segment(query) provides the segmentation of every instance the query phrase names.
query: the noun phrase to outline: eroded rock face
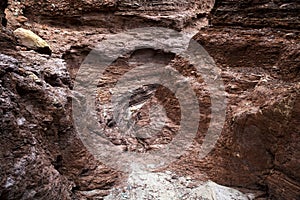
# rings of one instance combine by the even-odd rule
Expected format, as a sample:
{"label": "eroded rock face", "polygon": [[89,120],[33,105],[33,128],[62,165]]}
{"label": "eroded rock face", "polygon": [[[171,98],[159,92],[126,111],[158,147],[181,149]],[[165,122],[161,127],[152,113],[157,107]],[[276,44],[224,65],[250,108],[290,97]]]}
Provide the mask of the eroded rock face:
{"label": "eroded rock face", "polygon": [[15,46],[15,40],[12,34],[5,30],[5,26],[7,25],[7,21],[5,13],[5,9],[6,9],[8,5],[8,1],[6,0],[4,0],[0,2],[0,44],[1,48],[0,49],[0,53],[1,53],[5,52],[10,53],[8,52],[14,50]]}
{"label": "eroded rock face", "polygon": [[109,28],[113,30],[117,30],[131,28],[135,28],[145,26],[158,26],[171,27],[177,29],[181,29],[190,25],[197,24],[197,18],[201,18],[200,22],[209,12],[212,9],[214,1],[212,0],[190,1],[184,2],[177,0],[168,0],[146,1],[139,0],[127,1],[107,0],[95,1],[97,0],[87,1],[81,1],[77,0],[69,1],[58,1],[54,0],[36,3],[37,2],[29,0],[20,5],[20,4],[15,3],[19,9],[16,12],[13,8],[11,11],[14,15],[24,15],[35,21],[57,26],[70,27],[94,26],[95,27]]}
{"label": "eroded rock face", "polygon": [[[9,54],[13,57],[0,54],[0,141],[2,145],[0,151],[0,199],[86,199],[101,198],[109,193],[112,187],[123,178],[118,178],[119,174],[96,160],[81,143],[73,126],[71,115],[72,82],[82,61],[96,43],[106,39],[106,34],[114,33],[128,28],[151,26],[161,26],[175,28],[180,30],[198,25],[196,18],[201,18],[209,12],[212,6],[212,1],[147,1],[143,4],[139,1],[60,1],[52,0],[44,2],[28,1],[22,2],[10,0],[9,15],[9,26],[15,27],[24,26],[35,31],[49,42],[53,50],[53,58],[48,58],[32,52],[14,50],[15,41],[10,33],[1,29],[0,36],[1,53]],[[258,199],[298,199],[300,187],[299,154],[300,113],[299,56],[299,6],[297,1],[217,1],[210,17],[212,26],[202,30],[193,38],[204,47],[216,62],[217,66],[221,68],[228,99],[227,117],[223,132],[214,150],[205,159],[199,160],[198,150],[210,120],[210,98],[208,92],[203,90],[203,79],[195,73],[195,69],[185,60],[176,55],[151,49],[136,52],[116,60],[107,70],[99,85],[99,94],[104,104],[109,102],[110,90],[122,75],[139,64],[150,62],[168,64],[191,80],[200,101],[202,118],[197,136],[189,153],[182,156],[168,167],[171,171],[198,179],[204,176],[220,184],[251,191]],[[102,125],[106,129],[112,143],[125,149],[137,152],[146,152],[170,141],[178,128],[180,110],[178,102],[172,93],[165,88],[151,85],[138,90],[132,97],[132,106],[136,123],[149,124],[149,109],[152,104],[162,103],[167,111],[169,120],[169,129],[158,138],[142,141],[134,137],[125,138],[117,130],[107,115],[103,117]],[[23,22],[13,19],[23,15],[29,19]],[[7,1],[1,1],[2,15]],[[136,104],[144,104],[137,109]]]}
{"label": "eroded rock face", "polygon": [[0,110],[1,114],[0,123],[1,133],[0,140],[2,145],[0,150],[1,170],[0,195],[1,199],[70,199],[75,198],[80,199],[87,195],[83,192],[95,190],[97,195],[103,195],[109,187],[108,185],[113,184],[117,175],[94,159],[92,157],[83,146],[75,133],[70,113],[71,91],[67,88],[70,84],[70,78],[64,63],[61,59],[48,59],[33,52],[22,53],[23,58],[17,59],[1,54],[0,64],[1,68],[0,75],[1,105]]}
{"label": "eroded rock face", "polygon": [[266,28],[264,29],[243,29],[235,27],[233,28],[223,28],[218,27],[214,28],[208,28],[200,32],[194,37],[214,58],[221,68],[229,67],[235,69],[243,68],[252,70],[256,69],[257,71],[261,70],[261,73],[267,72],[271,76],[281,80],[294,81],[299,80],[299,67],[298,63],[300,55],[299,54],[299,32],[291,30],[282,30],[278,31]]}
{"label": "eroded rock face", "polygon": [[212,24],[216,25],[227,26],[237,26],[257,28],[269,27],[289,29],[296,29],[300,26],[299,18],[300,6],[299,1],[295,0],[279,1],[281,0],[245,0],[241,1],[237,0],[216,0],[216,3],[213,12],[212,11],[213,16],[211,19]]}
{"label": "eroded rock face", "polygon": [[[204,29],[194,37],[208,52],[214,59],[223,72],[223,77],[229,97],[228,116],[224,131],[214,152],[204,161],[198,161],[195,157],[192,165],[186,163],[185,165],[204,169],[216,182],[228,185],[268,191],[263,197],[275,199],[299,199],[300,180],[298,176],[299,172],[299,123],[299,69],[299,31],[295,29],[299,16],[294,13],[299,8],[297,2],[293,1],[284,2],[270,1],[235,1],[217,1],[211,16],[212,27]],[[279,26],[283,29],[273,29]],[[259,29],[254,29],[258,27],[266,27]]]}

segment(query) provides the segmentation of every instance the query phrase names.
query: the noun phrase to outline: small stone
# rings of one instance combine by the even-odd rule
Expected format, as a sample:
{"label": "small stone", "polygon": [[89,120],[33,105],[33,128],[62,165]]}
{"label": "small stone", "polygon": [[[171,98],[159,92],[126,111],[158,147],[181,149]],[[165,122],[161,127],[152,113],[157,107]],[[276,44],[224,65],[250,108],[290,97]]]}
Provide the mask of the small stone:
{"label": "small stone", "polygon": [[41,81],[34,73],[30,73],[28,76],[36,83],[41,83]]}
{"label": "small stone", "polygon": [[4,186],[6,188],[8,188],[14,185],[15,183],[15,182],[12,177],[8,177]]}
{"label": "small stone", "polygon": [[173,174],[172,173],[171,171],[166,171],[165,173],[169,175]]}
{"label": "small stone", "polygon": [[174,179],[178,179],[178,176],[174,174],[174,176],[173,174],[171,178]]}
{"label": "small stone", "polygon": [[16,18],[16,22],[17,21],[20,23],[24,23],[28,21],[28,20],[29,19],[24,16],[19,16]]}
{"label": "small stone", "polygon": [[27,121],[26,120],[23,116],[22,118],[18,118],[17,121],[18,126],[20,126],[25,125],[23,124]]}
{"label": "small stone", "polygon": [[236,85],[232,85],[231,84],[230,89],[235,90],[239,89],[238,88],[238,86]]}
{"label": "small stone", "polygon": [[184,182],[185,184],[186,180],[184,177],[180,177],[179,180],[179,182],[183,184]]}
{"label": "small stone", "polygon": [[294,33],[287,33],[286,35],[285,33],[285,38],[287,38],[287,39],[295,37],[297,35]]}
{"label": "small stone", "polygon": [[188,183],[186,187],[192,189],[197,187],[199,185],[196,183],[190,182],[192,183]]}
{"label": "small stone", "polygon": [[128,191],[132,190],[132,186],[128,185],[127,188]]}
{"label": "small stone", "polygon": [[16,49],[19,51],[26,51],[26,47],[16,46]]}

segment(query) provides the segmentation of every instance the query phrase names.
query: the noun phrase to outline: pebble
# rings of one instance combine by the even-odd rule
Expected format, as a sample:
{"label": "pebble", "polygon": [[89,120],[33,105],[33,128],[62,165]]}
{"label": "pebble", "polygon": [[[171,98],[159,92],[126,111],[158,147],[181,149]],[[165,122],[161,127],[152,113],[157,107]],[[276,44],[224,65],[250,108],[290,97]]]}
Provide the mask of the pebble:
{"label": "pebble", "polygon": [[170,171],[166,171],[164,172],[168,175],[171,175],[173,173]]}
{"label": "pebble", "polygon": [[62,32],[59,30],[54,30],[54,33],[58,34]]}
{"label": "pebble", "polygon": [[181,184],[185,183],[186,181],[187,180],[183,177],[181,177],[178,179]]}
{"label": "pebble", "polygon": [[20,126],[25,125],[23,124],[27,121],[26,120],[23,116],[22,118],[18,118],[17,120],[17,124]]}
{"label": "pebble", "polygon": [[25,17],[20,15],[21,16],[19,16],[15,19],[20,23],[24,23],[28,21],[28,18]]}

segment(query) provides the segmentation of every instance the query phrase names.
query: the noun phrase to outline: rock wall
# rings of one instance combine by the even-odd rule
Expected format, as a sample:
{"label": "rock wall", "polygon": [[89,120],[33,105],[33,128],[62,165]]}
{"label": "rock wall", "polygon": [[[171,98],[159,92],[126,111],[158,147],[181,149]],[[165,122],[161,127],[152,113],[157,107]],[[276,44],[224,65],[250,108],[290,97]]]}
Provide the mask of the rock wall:
{"label": "rock wall", "polygon": [[298,29],[300,25],[299,15],[300,9],[300,5],[299,1],[293,0],[245,0],[241,1],[237,0],[216,0],[216,4],[212,13],[211,23],[214,25],[229,26],[237,26],[257,28],[270,27],[288,29]]}
{"label": "rock wall", "polygon": [[298,199],[300,189],[299,148],[299,123],[299,101],[300,95],[299,91],[300,69],[298,64],[300,60],[299,31],[299,25],[299,1],[216,1],[215,6],[210,16],[211,27],[202,29],[194,38],[209,52],[223,72],[223,77],[229,97],[229,103],[227,123],[222,137],[217,148],[206,161],[194,161],[193,168],[204,169],[216,182],[227,185],[246,188],[250,188],[267,191],[261,198],[276,199]]}
{"label": "rock wall", "polygon": [[118,174],[109,169],[94,159],[84,147],[76,135],[71,116],[71,100],[72,96],[69,86],[71,81],[64,62],[60,59],[50,58],[46,56],[40,56],[34,52],[23,52],[17,59],[10,56],[0,54],[0,101],[0,128],[1,132],[0,137],[1,146],[0,151],[1,170],[0,175],[0,199],[79,199],[96,195],[100,196],[108,193],[109,185],[113,185]]}
{"label": "rock wall", "polygon": [[[84,147],[76,134],[71,117],[72,82],[81,63],[95,43],[105,39],[106,35],[130,28],[149,26],[163,26],[181,30],[187,27],[194,27],[199,30],[196,21],[209,13],[212,7],[213,1],[141,1],[87,0],[59,1],[55,0],[41,1],[26,0],[22,1],[9,0],[7,30],[1,29],[0,36],[0,143],[4,145],[0,146],[0,199],[86,199],[101,198],[109,193],[109,189],[116,185],[121,179],[120,174],[108,168],[94,158]],[[169,170],[185,175],[190,175],[196,179],[205,175],[219,184],[252,191],[258,199],[299,199],[300,184],[299,169],[300,98],[299,37],[299,1],[255,1],[217,0],[210,16],[210,27],[203,28],[194,37],[211,55],[222,70],[222,75],[228,96],[227,117],[223,132],[214,150],[203,160],[199,160],[197,152],[202,132],[206,129],[209,121],[209,94],[198,94],[205,120],[200,125],[201,130],[189,155],[185,155],[169,166]],[[17,44],[10,30],[18,27],[24,27],[32,30],[48,42],[54,48],[52,57],[26,51],[22,47],[14,48]],[[142,55],[142,62],[155,61],[152,55],[157,55],[190,79],[197,80],[201,78],[193,76],[193,70],[187,62],[175,55],[149,50],[136,55]],[[149,104],[159,101],[164,103],[175,128],[178,121],[178,104],[171,93],[161,88]],[[107,72],[107,76],[115,81],[128,69],[128,60],[121,58]],[[147,105],[141,109],[141,119],[147,121]],[[152,145],[152,141],[145,142],[142,151],[148,150],[147,145]],[[127,146],[139,150],[134,140]],[[1,14],[6,7],[6,1],[1,1]],[[170,141],[175,129],[165,134]],[[202,91],[199,85],[195,80],[195,91]],[[103,82],[104,86],[110,86],[112,82]],[[113,138],[115,143],[119,144],[119,138]],[[28,21],[22,21],[20,17],[27,17]],[[104,87],[101,94],[105,97]]]}
{"label": "rock wall", "polygon": [[8,1],[6,0],[4,0],[0,2],[0,44],[1,48],[0,49],[0,53],[3,52],[5,52],[9,54],[11,50],[14,50],[15,46],[15,40],[13,36],[9,32],[5,30],[6,24],[7,26],[7,21],[6,17],[5,10],[6,9],[8,5]]}
{"label": "rock wall", "polygon": [[[23,15],[34,21],[57,26],[81,27],[85,26],[102,27],[115,29],[134,28],[145,26],[158,26],[171,27],[177,29],[181,29],[195,22],[198,18],[202,18],[207,15],[212,8],[214,1],[212,0],[203,0],[199,1],[191,0],[187,1],[169,0],[158,0],[154,1],[146,0],[130,0],[126,1],[108,0],[95,1],[97,0],[86,1],[74,0],[70,1],[64,0],[65,1],[52,0],[44,2],[38,2],[31,0],[27,0],[20,4],[14,0],[10,0],[12,7],[11,12],[13,16]],[[19,9],[13,9],[17,7]]]}

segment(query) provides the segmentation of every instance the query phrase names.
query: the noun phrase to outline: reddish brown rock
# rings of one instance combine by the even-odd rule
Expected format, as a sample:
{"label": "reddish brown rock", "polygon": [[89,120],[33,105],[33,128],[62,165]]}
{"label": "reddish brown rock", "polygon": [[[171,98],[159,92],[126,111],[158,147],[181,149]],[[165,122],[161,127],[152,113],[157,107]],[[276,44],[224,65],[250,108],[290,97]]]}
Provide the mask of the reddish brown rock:
{"label": "reddish brown rock", "polygon": [[[99,27],[109,29],[113,31],[148,26],[158,26],[169,27],[180,30],[188,26],[197,26],[197,23],[204,24],[208,20],[204,19],[212,8],[214,1],[208,0],[183,2],[179,0],[173,0],[165,1],[161,0],[155,1],[142,1],[138,0],[128,1],[106,0],[96,1],[97,0],[88,1],[90,0],[82,1],[77,0],[69,1],[57,1],[53,0],[45,2],[37,2],[30,0],[21,4],[15,3],[10,8],[11,16],[20,15],[24,15],[33,21],[40,23],[64,27]],[[16,12],[14,6],[18,8]]]}
{"label": "reddish brown rock", "polygon": [[5,13],[5,9],[7,8],[8,4],[7,0],[4,0],[0,2],[0,44],[1,48],[0,49],[0,53],[4,53],[5,52],[8,54],[12,53],[13,54],[15,52],[12,52],[15,48],[16,43],[15,38],[14,38],[12,33],[4,28],[7,24],[7,21]]}
{"label": "reddish brown rock", "polygon": [[[196,22],[207,14],[211,8],[211,1],[187,1],[166,1],[162,5],[159,1],[138,5],[138,1],[106,1],[59,1],[52,0],[44,2],[29,1],[21,2],[12,0],[8,10],[9,18],[8,31],[0,31],[0,53],[12,54],[15,58],[0,55],[0,141],[2,145],[0,151],[0,199],[69,199],[100,198],[109,193],[109,189],[120,181],[119,174],[96,160],[81,143],[73,126],[71,115],[71,78],[75,78],[76,73],[82,61],[94,44],[105,39],[105,34],[131,28],[150,26],[161,26],[182,29],[186,27],[195,28]],[[214,150],[204,159],[200,160],[197,153],[210,119],[210,98],[208,92],[202,90],[203,80],[194,74],[194,69],[186,60],[164,52],[159,56],[185,76],[195,80],[193,87],[199,98],[203,117],[193,148],[168,167],[174,171],[198,179],[211,179],[217,183],[246,190],[256,194],[257,199],[299,199],[300,172],[299,143],[300,124],[299,65],[299,3],[295,1],[235,1],[223,0],[217,1],[210,16],[211,26],[200,30],[194,39],[204,47],[222,70],[222,76],[228,96],[227,118],[222,134]],[[166,88],[160,88],[140,110],[139,123],[147,124],[149,120],[148,114],[151,103],[162,102],[168,113],[170,130],[162,133],[160,140],[139,141],[135,138],[129,141],[114,132],[112,143],[136,150],[147,151],[172,139],[178,125],[179,117],[178,102]],[[53,58],[49,60],[42,56],[27,52],[16,52],[14,39],[9,33],[9,27],[26,26],[33,29],[49,42],[53,49]],[[102,90],[98,96],[108,97],[109,86],[113,86],[119,77],[129,70],[128,59],[120,58],[106,71],[107,78],[99,86]],[[154,61],[153,55],[162,53],[155,50],[149,50],[144,59]],[[27,23],[19,24],[13,20],[19,16],[28,17]],[[148,100],[141,90],[135,97],[139,100]],[[1,14],[6,6],[6,1],[1,1]],[[114,124],[104,121],[106,128]],[[62,58],[66,60],[68,70],[63,62]],[[182,14],[183,18],[176,18]]]}
{"label": "reddish brown rock", "polygon": [[272,199],[299,199],[300,197],[299,190],[300,192],[299,184],[294,180],[289,178],[289,177],[282,173],[278,172],[272,172],[272,173],[266,180],[269,186],[269,194],[270,194],[269,198]]}
{"label": "reddish brown rock", "polygon": [[295,0],[288,0],[284,1],[276,0],[245,0],[241,1],[237,0],[216,0],[215,6],[212,12],[211,23],[216,26],[236,26],[257,28],[270,27],[288,29],[299,29],[300,23],[299,15],[300,9],[300,5],[299,1]]}
{"label": "reddish brown rock", "polygon": [[217,1],[211,16],[212,27],[203,29],[194,37],[208,52],[214,59],[219,67],[222,68],[226,90],[229,94],[228,116],[224,131],[215,149],[206,160],[200,161],[194,158],[193,164],[184,163],[194,170],[199,169],[204,171],[216,182],[234,187],[250,188],[265,191],[265,195],[261,196],[272,199],[298,199],[300,194],[299,189],[300,184],[299,131],[300,120],[299,107],[299,78],[300,72],[299,63],[299,31],[295,29],[300,17],[295,13],[299,8],[297,2],[291,1],[283,3],[278,1],[265,1],[261,2],[247,1],[232,2],[234,1]]}

